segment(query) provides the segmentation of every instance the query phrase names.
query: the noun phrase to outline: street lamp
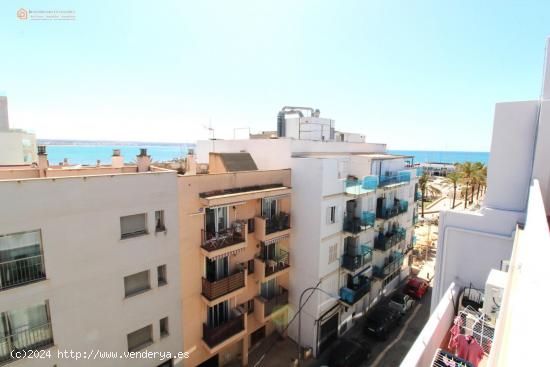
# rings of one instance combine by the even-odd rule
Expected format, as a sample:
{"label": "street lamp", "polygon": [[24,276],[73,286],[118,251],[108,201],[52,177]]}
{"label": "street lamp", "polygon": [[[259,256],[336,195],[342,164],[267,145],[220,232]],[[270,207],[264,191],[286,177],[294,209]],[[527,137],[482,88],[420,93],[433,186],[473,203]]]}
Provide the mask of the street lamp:
{"label": "street lamp", "polygon": [[[340,297],[333,295],[322,289],[317,287],[310,287],[305,289],[304,290],[300,296],[299,302],[298,313],[298,348],[298,365],[302,364],[301,363],[301,310],[303,306],[302,304],[302,300],[304,295],[307,291],[312,291],[311,295],[314,291],[319,291],[327,295],[332,298],[339,300],[341,298]],[[307,304],[307,299],[306,302]]]}

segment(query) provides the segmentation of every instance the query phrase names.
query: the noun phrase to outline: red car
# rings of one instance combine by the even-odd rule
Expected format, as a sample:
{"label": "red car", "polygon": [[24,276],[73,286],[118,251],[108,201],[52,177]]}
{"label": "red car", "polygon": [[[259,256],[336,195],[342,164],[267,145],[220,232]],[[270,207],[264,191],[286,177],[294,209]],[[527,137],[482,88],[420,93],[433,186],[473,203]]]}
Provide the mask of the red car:
{"label": "red car", "polygon": [[405,287],[404,292],[412,297],[420,300],[427,291],[429,287],[429,282],[423,279],[419,278],[411,278],[407,283]]}

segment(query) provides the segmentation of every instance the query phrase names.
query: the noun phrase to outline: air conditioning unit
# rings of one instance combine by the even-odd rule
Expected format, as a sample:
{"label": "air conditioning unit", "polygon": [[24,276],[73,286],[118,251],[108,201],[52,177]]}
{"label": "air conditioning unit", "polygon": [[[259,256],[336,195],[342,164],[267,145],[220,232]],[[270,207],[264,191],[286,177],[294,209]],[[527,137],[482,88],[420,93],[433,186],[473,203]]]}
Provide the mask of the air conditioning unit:
{"label": "air conditioning unit", "polygon": [[503,271],[492,269],[486,281],[483,307],[482,311],[485,316],[488,323],[495,325],[497,320],[501,305],[507,278],[507,273]]}

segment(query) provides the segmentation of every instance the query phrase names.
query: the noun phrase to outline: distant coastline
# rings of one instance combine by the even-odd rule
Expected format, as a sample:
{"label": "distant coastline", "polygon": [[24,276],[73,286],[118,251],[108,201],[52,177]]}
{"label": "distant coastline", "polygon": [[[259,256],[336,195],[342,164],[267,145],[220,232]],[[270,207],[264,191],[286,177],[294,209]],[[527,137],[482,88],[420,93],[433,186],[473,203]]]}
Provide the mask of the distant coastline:
{"label": "distant coastline", "polygon": [[194,146],[194,143],[183,142],[181,143],[152,142],[132,141],[101,140],[96,141],[94,140],[79,140],[57,139],[37,139],[37,144],[41,145],[54,146],[175,146],[190,145]]}

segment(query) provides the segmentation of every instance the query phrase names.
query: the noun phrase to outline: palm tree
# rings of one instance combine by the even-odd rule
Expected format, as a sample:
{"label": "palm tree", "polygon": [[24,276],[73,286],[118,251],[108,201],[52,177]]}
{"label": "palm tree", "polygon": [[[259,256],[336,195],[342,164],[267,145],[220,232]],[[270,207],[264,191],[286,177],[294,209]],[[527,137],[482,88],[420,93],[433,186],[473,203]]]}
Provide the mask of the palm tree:
{"label": "palm tree", "polygon": [[475,165],[470,162],[465,162],[463,163],[458,165],[460,176],[461,174],[462,180],[462,181],[465,185],[465,193],[464,208],[467,208],[468,198],[468,194],[470,190],[470,185],[472,185],[472,182],[475,170]]}
{"label": "palm tree", "polygon": [[458,185],[461,179],[460,173],[456,172],[450,172],[452,173],[448,173],[444,181],[445,183],[452,184],[453,186],[453,194],[452,209],[454,209],[455,205],[456,196],[457,190]]}
{"label": "palm tree", "polygon": [[426,194],[428,194],[432,196],[441,194],[441,191],[436,187],[430,184],[429,183],[429,176],[427,172],[423,172],[422,176],[419,179],[419,185],[421,192],[421,217],[424,218],[424,204],[426,196]]}
{"label": "palm tree", "polygon": [[480,201],[479,200],[480,188],[482,188],[486,187],[487,173],[487,166],[486,166],[480,162],[476,162],[476,167],[477,169],[475,173],[477,185],[476,200]]}

